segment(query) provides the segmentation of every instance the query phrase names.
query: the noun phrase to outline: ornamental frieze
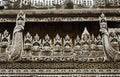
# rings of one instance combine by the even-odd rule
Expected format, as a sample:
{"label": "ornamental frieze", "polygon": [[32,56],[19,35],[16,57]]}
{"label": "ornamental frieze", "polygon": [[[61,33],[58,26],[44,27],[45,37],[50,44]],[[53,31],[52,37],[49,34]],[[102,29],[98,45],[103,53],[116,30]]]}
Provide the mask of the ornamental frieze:
{"label": "ornamental frieze", "polygon": [[[116,32],[113,32],[109,33],[107,25],[107,17],[102,13],[100,17],[97,19],[99,19],[100,27],[100,31],[102,34],[102,35],[100,34],[96,37],[92,34],[89,33],[86,27],[85,27],[83,32],[81,36],[77,35],[78,36],[74,39],[72,39],[67,33],[65,37],[61,38],[59,34],[58,34],[53,38],[55,39],[51,39],[49,35],[47,33],[46,36],[42,39],[41,40],[39,34],[35,33],[37,34],[35,36],[31,36],[31,35],[29,32],[24,36],[23,33],[26,20],[26,15],[24,12],[20,11],[21,12],[17,14],[16,23],[16,25],[13,30],[12,40],[9,38],[11,37],[8,31],[6,29],[2,35],[1,33],[0,52],[1,52],[0,57],[0,61],[3,62],[17,62],[21,61],[28,62],[51,62],[49,61],[56,62],[73,62],[71,61],[78,62],[119,62],[120,58],[119,57],[119,53],[120,35],[117,35]],[[46,21],[48,20],[48,22],[53,21],[53,18],[47,18],[43,20]],[[58,17],[55,21],[61,21],[62,19]],[[72,21],[72,18],[67,18],[67,21]],[[37,20],[32,20],[35,21]],[[64,18],[63,20],[65,20]],[[24,37],[24,39],[22,38]],[[79,17],[78,18],[79,20]]]}
{"label": "ornamental frieze", "polygon": [[[17,15],[17,19],[11,18],[0,18],[0,22],[16,22],[16,24],[12,32],[13,33],[12,35],[6,30],[0,34],[0,76],[21,76],[44,77],[42,76],[49,77],[66,77],[70,76],[71,77],[92,76],[100,77],[103,76],[119,77],[120,75],[120,51],[119,53],[120,47],[120,41],[119,28],[115,29],[108,28],[107,20],[108,21],[119,21],[120,19],[119,17],[106,17],[104,13],[103,13],[98,17],[85,17],[87,18],[81,17],[45,17],[41,18],[37,17],[34,18],[26,17],[26,14],[22,11],[20,11]],[[80,21],[78,22],[85,21],[99,21],[99,26],[100,26],[99,30],[100,32],[97,37],[93,34],[89,33],[89,32],[85,26],[84,29],[81,35],[76,35],[76,38],[71,38],[67,33],[65,37],[61,37],[60,35],[56,33],[56,37],[51,38],[47,33],[45,37],[41,39],[41,35],[37,33],[33,36],[29,31],[24,35],[23,34],[25,26],[25,22],[54,22],[52,21],[56,22],[65,21],[65,22],[72,21]]]}
{"label": "ornamental frieze", "polygon": [[[40,18],[35,17],[33,18],[26,18],[26,22],[66,22],[79,21],[79,22],[86,21],[99,21],[98,17],[38,17]],[[0,18],[0,22],[15,22],[17,21],[13,18]],[[120,21],[120,17],[107,17],[107,21],[115,21],[119,22]]]}

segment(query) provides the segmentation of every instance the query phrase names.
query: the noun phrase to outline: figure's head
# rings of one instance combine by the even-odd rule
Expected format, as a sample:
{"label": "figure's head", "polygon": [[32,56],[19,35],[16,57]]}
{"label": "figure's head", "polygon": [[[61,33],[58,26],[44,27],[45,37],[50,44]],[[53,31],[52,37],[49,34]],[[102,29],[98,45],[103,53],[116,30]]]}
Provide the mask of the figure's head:
{"label": "figure's head", "polygon": [[101,27],[100,32],[103,34],[109,35],[108,31],[106,30],[108,29],[102,28]]}

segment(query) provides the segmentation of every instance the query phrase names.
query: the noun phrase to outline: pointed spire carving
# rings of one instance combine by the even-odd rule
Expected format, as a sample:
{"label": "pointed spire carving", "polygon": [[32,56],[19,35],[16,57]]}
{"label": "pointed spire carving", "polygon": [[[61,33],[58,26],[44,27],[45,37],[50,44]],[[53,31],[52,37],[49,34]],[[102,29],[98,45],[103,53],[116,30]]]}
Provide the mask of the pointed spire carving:
{"label": "pointed spire carving", "polygon": [[57,46],[55,47],[60,46],[62,45],[62,38],[57,34],[55,38],[54,39],[54,46]]}
{"label": "pointed spire carving", "polygon": [[81,41],[79,35],[77,35],[76,39],[74,41],[74,52],[78,55],[80,55],[81,51],[80,53],[81,49],[81,42],[80,44]]}
{"label": "pointed spire carving", "polygon": [[100,35],[98,35],[97,38],[97,45],[102,45],[102,39]]}
{"label": "pointed spire carving", "polygon": [[[52,52],[52,41],[49,36],[48,33],[43,40],[43,45],[42,43],[43,47],[42,45],[42,52],[43,50],[42,55],[45,56],[51,56],[52,54],[51,50]],[[49,53],[46,53],[47,52]]]}
{"label": "pointed spire carving", "polygon": [[64,52],[71,52],[72,50],[72,40],[68,34],[67,34],[64,39]]}
{"label": "pointed spire carving", "polygon": [[105,15],[104,14],[103,12],[99,18],[100,28],[104,28],[107,29],[107,20]]}
{"label": "pointed spire carving", "polygon": [[34,37],[33,42],[33,46],[40,46],[41,42],[40,38],[38,34],[37,33]]}
{"label": "pointed spire carving", "polygon": [[25,44],[26,43],[32,43],[32,37],[30,33],[28,31],[24,39]]}
{"label": "pointed spire carving", "polygon": [[96,39],[94,35],[92,34],[90,41],[91,44],[95,44],[96,43]]}
{"label": "pointed spire carving", "polygon": [[53,49],[54,53],[53,51],[54,55],[55,56],[61,56],[62,54],[61,55],[62,51],[61,53],[62,49],[62,38],[57,34],[55,38],[54,39],[54,45]]}
{"label": "pointed spire carving", "polygon": [[90,39],[90,33],[88,31],[86,27],[85,27],[83,32],[81,38],[83,41],[89,41]]}
{"label": "pointed spire carving", "polygon": [[8,31],[6,30],[5,30],[2,36],[2,42],[10,42],[10,36]]}
{"label": "pointed spire carving", "polygon": [[80,38],[78,34],[74,42],[75,44],[75,46],[80,46]]}
{"label": "pointed spire carving", "polygon": [[106,19],[106,17],[104,13],[102,13],[99,18],[99,22],[101,23],[102,22],[107,22]]}
{"label": "pointed spire carving", "polygon": [[32,50],[33,50],[32,55],[35,56],[39,56],[40,55],[41,47],[41,40],[38,34],[37,33],[34,37],[33,41],[33,45]]}
{"label": "pointed spire carving", "polygon": [[24,38],[24,53],[23,51],[22,56],[27,56],[25,57],[30,56],[31,56],[31,52],[30,51],[32,48],[32,37],[30,33],[28,31],[26,35]]}

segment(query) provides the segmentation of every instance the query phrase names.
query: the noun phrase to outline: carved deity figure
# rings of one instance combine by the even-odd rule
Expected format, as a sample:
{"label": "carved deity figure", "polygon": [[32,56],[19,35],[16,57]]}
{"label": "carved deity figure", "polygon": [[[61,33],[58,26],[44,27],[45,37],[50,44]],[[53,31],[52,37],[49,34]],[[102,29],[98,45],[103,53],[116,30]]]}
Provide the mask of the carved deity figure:
{"label": "carved deity figure", "polygon": [[89,57],[90,53],[90,35],[86,27],[85,28],[83,34],[82,32],[81,41],[81,46],[82,44],[81,48],[83,53],[82,55],[82,58],[86,58],[87,59]]}
{"label": "carved deity figure", "polygon": [[54,47],[53,48],[54,56],[59,56],[63,53],[61,53],[62,49],[62,38],[57,34],[55,38],[54,39]]}
{"label": "carved deity figure", "polygon": [[92,33],[92,35],[90,41],[90,50],[91,48],[90,58],[92,58],[97,59],[97,55],[96,48],[96,39]]}
{"label": "carved deity figure", "polygon": [[25,37],[24,40],[24,53],[21,55],[24,56],[22,55],[27,56],[31,56],[31,52],[32,42],[32,37],[29,32],[28,32]]}
{"label": "carved deity figure", "polygon": [[102,39],[100,35],[98,35],[97,38],[96,46],[97,58],[98,61],[104,61],[104,56],[105,58],[103,47]]}
{"label": "carved deity figure", "polygon": [[0,45],[0,61],[9,61],[10,57],[9,53],[11,52],[9,51],[11,46],[10,44],[11,44],[10,36],[8,31],[6,30],[5,29],[4,34],[3,32],[0,42],[1,40]]}
{"label": "carved deity figure", "polygon": [[74,52],[78,55],[76,56],[81,56],[82,52],[81,53],[81,48],[80,37],[77,35],[76,39],[74,41]]}
{"label": "carved deity figure", "polygon": [[32,55],[35,56],[39,56],[40,55],[41,45],[41,41],[37,33],[33,40],[33,44],[32,51],[33,49]]}
{"label": "carved deity figure", "polygon": [[47,56],[51,56],[52,52],[52,41],[49,36],[48,33],[43,40],[43,42],[42,46],[43,44],[42,49],[42,55]]}
{"label": "carved deity figure", "polygon": [[111,32],[110,35],[110,40],[112,47],[118,51],[119,51],[119,45],[118,40],[116,34],[116,32]]}
{"label": "carved deity figure", "polygon": [[4,53],[8,50],[6,50],[10,45],[10,36],[8,31],[6,30],[5,30],[2,36],[1,41],[1,53]]}
{"label": "carved deity figure", "polygon": [[17,16],[16,23],[16,25],[13,32],[12,44],[11,55],[11,60],[16,61],[20,61],[21,57],[21,55],[23,52],[23,33],[25,22],[25,15],[21,10],[20,12]]}

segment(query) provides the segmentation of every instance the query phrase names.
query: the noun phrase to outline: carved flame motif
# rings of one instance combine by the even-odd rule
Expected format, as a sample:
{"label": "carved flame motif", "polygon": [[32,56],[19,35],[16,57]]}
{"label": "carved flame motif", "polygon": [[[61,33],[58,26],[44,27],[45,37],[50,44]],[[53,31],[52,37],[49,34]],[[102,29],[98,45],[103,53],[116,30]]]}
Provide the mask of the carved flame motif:
{"label": "carved flame motif", "polygon": [[74,51],[81,51],[80,46],[80,37],[77,35],[76,39],[74,41],[75,44]]}
{"label": "carved flame motif", "polygon": [[51,56],[52,48],[52,41],[49,36],[48,33],[43,40],[42,53],[43,56]]}
{"label": "carved flame motif", "polygon": [[57,52],[61,51],[62,47],[62,38],[57,34],[55,38],[54,39],[54,51],[59,51]]}
{"label": "carved flame motif", "polygon": [[28,32],[25,37],[24,40],[24,53],[23,51],[22,56],[30,56],[31,54],[30,49],[31,51],[32,45],[32,37],[29,32]]}
{"label": "carved flame motif", "polygon": [[72,49],[72,40],[68,34],[65,36],[64,43],[64,52],[69,51],[67,52],[71,52],[72,51],[71,47]]}
{"label": "carved flame motif", "polygon": [[32,49],[33,51],[33,55],[35,55],[39,56],[39,54],[41,47],[41,42],[40,38],[38,34],[36,34],[33,40],[33,45]]}

